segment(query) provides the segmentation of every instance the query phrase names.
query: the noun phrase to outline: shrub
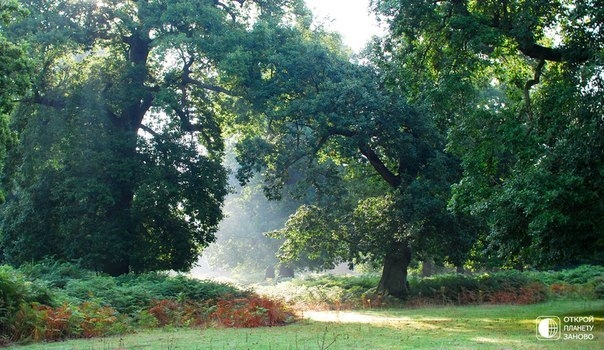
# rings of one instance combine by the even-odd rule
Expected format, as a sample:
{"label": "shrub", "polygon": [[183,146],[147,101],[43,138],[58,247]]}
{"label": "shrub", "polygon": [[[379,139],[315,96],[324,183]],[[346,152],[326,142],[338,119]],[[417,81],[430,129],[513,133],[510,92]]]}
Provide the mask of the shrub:
{"label": "shrub", "polygon": [[52,304],[53,298],[49,290],[39,283],[27,281],[21,273],[10,266],[2,265],[0,268],[0,336],[6,336],[12,339],[13,324],[24,306],[30,303],[41,303]]}
{"label": "shrub", "polygon": [[592,265],[582,265],[574,268],[556,271],[532,272],[531,277],[538,280],[547,285],[564,284],[570,285],[595,284],[599,278],[604,275],[604,266]]}
{"label": "shrub", "polygon": [[47,341],[54,341],[63,339],[70,335],[71,330],[70,325],[70,320],[72,316],[72,311],[70,307],[66,305],[55,308],[47,305],[43,305],[35,303],[29,304],[23,303],[13,322],[13,329],[12,340],[17,341],[29,340],[36,341],[46,340]]}
{"label": "shrub", "polygon": [[295,304],[301,308],[315,308],[334,309],[361,307],[367,301],[367,296],[374,292],[379,280],[379,276],[370,275],[356,276],[341,276],[327,275],[319,276],[315,275],[301,279],[295,279],[280,283],[274,286],[257,286],[256,289],[260,294],[268,297],[281,300],[289,304]]}
{"label": "shrub", "polygon": [[410,298],[419,298],[425,302],[430,299],[434,303],[474,304],[486,302],[495,303],[504,303],[523,304],[539,302],[547,299],[547,290],[546,286],[517,271],[506,271],[491,274],[471,275],[449,274],[419,279],[417,278],[410,279]]}
{"label": "shrub", "polygon": [[198,302],[194,301],[157,300],[153,302],[152,306],[145,312],[143,314],[147,313],[153,317],[154,317],[156,325],[161,327],[169,325],[181,327],[182,326],[202,326],[207,324],[210,318],[209,315],[215,307],[213,305],[215,301]]}
{"label": "shrub", "polygon": [[410,292],[411,297],[429,298],[439,302],[446,303],[459,302],[460,299],[464,299],[474,300],[480,289],[479,282],[480,280],[473,276],[453,274],[446,274],[437,276],[421,278],[412,278],[409,280]]}
{"label": "shrub", "polygon": [[[7,344],[13,341],[53,341],[69,338],[105,336],[130,332],[133,326],[141,327],[174,326],[201,326],[213,321],[222,326],[237,327],[281,324],[288,315],[282,304],[254,296],[248,291],[244,291],[228,284],[192,279],[182,276],[172,276],[162,273],[133,274],[117,277],[112,277],[84,270],[72,264],[47,261],[40,264],[30,264],[23,267],[24,274],[8,266],[0,266],[0,344]],[[245,303],[229,303],[232,298],[239,300],[249,300]],[[230,312],[225,309],[230,305],[236,308]],[[233,323],[226,322],[226,314]],[[53,291],[52,295],[48,292],[50,287]]]}
{"label": "shrub", "polygon": [[599,279],[595,281],[594,293],[596,298],[599,299],[604,299],[604,277],[600,277]]}
{"label": "shrub", "polygon": [[103,306],[95,302],[83,302],[78,308],[74,320],[75,327],[73,327],[79,331],[78,337],[88,338],[101,336],[112,335],[123,333],[127,328],[123,323],[118,311],[110,307]]}
{"label": "shrub", "polygon": [[182,310],[183,308],[181,304],[173,300],[160,300],[154,302],[152,306],[148,309],[148,313],[154,316],[157,322],[157,325],[161,327],[171,324],[172,325],[181,325],[182,321],[183,312]]}
{"label": "shrub", "polygon": [[168,276],[164,276],[160,283],[155,284],[152,289],[157,296],[161,296],[165,298],[175,299],[179,298],[183,300],[203,301],[215,299],[228,295],[237,296],[244,296],[250,293],[241,290],[229,284],[205,280],[205,281],[193,279],[183,276],[178,276],[172,277]]}
{"label": "shrub", "polygon": [[256,296],[251,297],[225,300],[220,300],[215,307],[214,311],[210,314],[210,318],[219,325],[224,327],[243,328],[284,325],[293,319],[293,314],[286,309],[283,303]]}
{"label": "shrub", "polygon": [[200,302],[222,298],[228,295],[239,297],[247,296],[249,292],[243,291],[231,285],[212,281],[203,281],[181,276],[172,276],[162,273],[147,273],[139,275],[133,274],[116,277],[97,275],[83,279],[74,279],[67,282],[64,291],[67,301],[74,303],[80,303],[91,299],[103,305],[111,307],[124,314],[133,315],[147,309],[156,300],[198,301]]}
{"label": "shrub", "polygon": [[127,320],[114,309],[102,306],[93,302],[86,302],[74,307],[66,304],[58,307],[53,307],[36,303],[22,303],[12,323],[12,333],[10,339],[14,341],[55,341],[68,338],[93,337],[120,334],[131,330],[127,324]]}
{"label": "shrub", "polygon": [[32,280],[44,281],[48,287],[63,289],[70,280],[80,280],[92,278],[96,276],[96,273],[85,269],[74,263],[65,262],[48,259],[41,262],[25,264],[19,267],[19,270],[27,279]]}

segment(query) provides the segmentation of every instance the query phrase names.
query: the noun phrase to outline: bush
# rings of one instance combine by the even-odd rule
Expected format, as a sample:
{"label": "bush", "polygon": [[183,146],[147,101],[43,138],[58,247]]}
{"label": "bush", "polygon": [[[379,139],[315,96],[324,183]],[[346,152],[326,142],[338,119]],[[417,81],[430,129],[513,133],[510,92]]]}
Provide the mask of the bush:
{"label": "bush", "polygon": [[215,307],[213,312],[210,314],[210,318],[215,321],[218,325],[225,327],[240,328],[247,328],[283,325],[292,321],[294,317],[292,313],[288,311],[282,303],[253,295],[252,297],[226,300],[220,300]]}
{"label": "bush", "polygon": [[199,326],[211,323],[227,327],[251,327],[281,324],[291,316],[281,304],[259,297],[228,284],[193,279],[182,276],[173,276],[163,273],[132,274],[118,277],[113,277],[85,270],[72,263],[53,262],[49,260],[38,264],[28,264],[17,270],[8,266],[0,266],[0,344],[5,345],[15,341],[54,341],[69,338],[93,337],[120,334],[132,331],[133,327],[182,326]]}
{"label": "bush", "polygon": [[119,314],[116,310],[109,307],[105,307],[93,302],[86,302],[77,306],[73,306],[65,304],[59,307],[53,307],[36,303],[22,304],[12,324],[13,330],[11,336],[11,341],[55,341],[70,338],[85,338],[121,334],[130,330],[126,318]]}
{"label": "bush", "polygon": [[53,298],[50,292],[45,286],[38,283],[27,281],[21,273],[10,266],[2,265],[0,268],[0,336],[5,337],[12,337],[13,327],[14,322],[24,305],[32,303],[41,303],[52,304]]}
{"label": "bush", "polygon": [[548,285],[561,284],[573,285],[594,284],[604,275],[604,266],[592,265],[582,265],[574,268],[557,271],[532,272],[531,277],[537,279],[543,283]]}
{"label": "bush", "polygon": [[65,288],[68,282],[72,280],[80,280],[92,278],[97,275],[95,272],[81,268],[79,265],[73,263],[58,261],[48,259],[41,262],[25,264],[19,267],[19,271],[29,280],[44,281],[48,287],[61,289]]}
{"label": "bush", "polygon": [[184,276],[172,276],[162,273],[147,273],[142,275],[131,274],[118,277],[113,277],[98,275],[82,279],[75,279],[68,281],[64,289],[65,299],[71,303],[79,303],[89,300],[94,300],[102,305],[111,307],[124,314],[134,315],[146,309],[156,300],[196,301],[200,302],[222,298],[226,296],[241,297],[246,296],[250,292],[243,291],[229,284],[192,279]]}
{"label": "bush", "polygon": [[372,275],[352,276],[317,275],[299,279],[295,279],[280,283],[274,286],[258,286],[256,289],[259,293],[268,297],[278,299],[290,304],[294,304],[301,308],[315,308],[334,309],[361,307],[367,298],[368,290],[375,289],[379,281],[379,276]]}
{"label": "bush", "polygon": [[530,278],[521,272],[515,271],[505,271],[491,274],[471,275],[449,274],[419,279],[417,278],[410,279],[410,298],[420,298],[424,302],[430,300],[434,303],[476,304],[485,302],[494,303],[504,303],[523,304],[540,302],[547,298],[547,287],[543,284]]}
{"label": "bush", "polygon": [[599,299],[604,299],[604,277],[600,277],[596,282],[594,289],[594,293],[596,298]]}

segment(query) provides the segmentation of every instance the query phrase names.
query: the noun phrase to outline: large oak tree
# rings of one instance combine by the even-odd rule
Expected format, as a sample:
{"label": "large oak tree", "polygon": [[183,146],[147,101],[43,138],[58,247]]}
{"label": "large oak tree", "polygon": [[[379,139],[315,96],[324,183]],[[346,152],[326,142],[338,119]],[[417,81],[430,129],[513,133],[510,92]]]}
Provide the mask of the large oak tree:
{"label": "large oak tree", "polygon": [[[392,295],[405,298],[407,269],[414,250],[417,256],[435,254],[451,257],[458,265],[463,265],[463,256],[472,242],[454,213],[446,211],[451,185],[459,174],[456,160],[444,153],[444,138],[434,124],[431,116],[408,104],[403,89],[387,81],[377,65],[352,63],[336,37],[320,32],[302,34],[291,32],[287,41],[274,47],[274,53],[261,62],[266,68],[263,81],[254,88],[255,94],[250,100],[264,112],[253,130],[245,132],[239,143],[240,177],[244,181],[256,171],[264,173],[266,193],[277,198],[283,186],[296,183],[305,188],[306,204],[274,236],[286,239],[281,251],[281,258],[310,266],[331,267],[339,261],[358,262],[371,261],[384,266],[379,288]],[[464,241],[447,252],[440,248]]]}
{"label": "large oak tree", "polygon": [[81,261],[83,265],[113,274],[156,269],[186,270],[196,261],[199,249],[212,242],[221,215],[221,205],[226,192],[226,172],[220,164],[223,152],[222,129],[231,116],[222,106],[228,96],[236,96],[238,79],[252,68],[240,64],[247,53],[239,49],[266,34],[266,27],[285,25],[284,15],[298,2],[285,0],[266,1],[168,0],[98,1],[32,0],[20,2],[30,12],[26,20],[6,26],[6,32],[11,38],[27,40],[36,69],[31,92],[14,114],[13,127],[20,132],[20,143],[11,149],[5,174],[9,179],[7,201],[2,210],[2,253],[5,260],[16,264],[48,256]]}

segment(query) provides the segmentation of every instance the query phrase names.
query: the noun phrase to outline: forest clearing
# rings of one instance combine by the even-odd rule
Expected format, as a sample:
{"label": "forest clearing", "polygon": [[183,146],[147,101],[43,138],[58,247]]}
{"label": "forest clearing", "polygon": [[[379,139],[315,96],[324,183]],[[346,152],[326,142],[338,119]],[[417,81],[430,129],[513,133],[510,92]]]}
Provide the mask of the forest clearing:
{"label": "forest clearing", "polygon": [[[373,37],[356,23],[367,43],[354,49],[309,8],[309,0],[0,0],[0,346],[99,348],[286,348],[294,349],[379,348],[601,348],[604,285],[604,0],[369,0],[357,19],[371,16],[378,29]],[[201,259],[223,275],[242,277],[234,283],[191,278]],[[313,1],[315,7],[333,3],[340,16],[360,1]],[[325,273],[343,265],[348,269],[344,277]]]}

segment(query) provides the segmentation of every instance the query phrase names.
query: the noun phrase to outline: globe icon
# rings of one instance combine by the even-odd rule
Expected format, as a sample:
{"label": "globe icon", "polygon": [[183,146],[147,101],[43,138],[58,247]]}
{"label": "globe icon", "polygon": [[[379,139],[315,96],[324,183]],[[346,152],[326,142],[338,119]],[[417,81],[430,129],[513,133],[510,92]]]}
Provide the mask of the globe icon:
{"label": "globe icon", "polygon": [[544,318],[539,321],[538,327],[538,332],[540,336],[546,339],[553,339],[558,335],[560,326],[558,320],[554,318]]}

